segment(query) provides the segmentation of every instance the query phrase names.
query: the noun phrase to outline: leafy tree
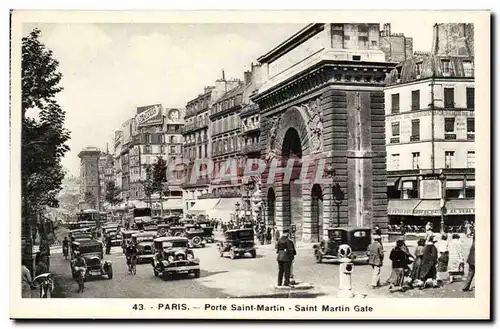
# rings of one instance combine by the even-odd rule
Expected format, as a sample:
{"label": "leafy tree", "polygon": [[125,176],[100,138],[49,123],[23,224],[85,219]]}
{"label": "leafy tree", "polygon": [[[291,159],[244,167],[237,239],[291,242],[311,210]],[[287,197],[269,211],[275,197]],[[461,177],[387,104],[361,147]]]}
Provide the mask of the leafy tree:
{"label": "leafy tree", "polygon": [[[55,98],[63,88],[59,85],[63,75],[58,71],[59,63],[54,57],[52,51],[45,46],[40,40],[41,33],[40,29],[35,29],[27,36],[22,38],[21,80],[22,94],[21,171],[22,203],[23,235],[28,240],[31,229],[36,223],[36,216],[49,207],[59,207],[57,197],[62,187],[62,183],[65,173],[61,164],[62,157],[70,150],[66,143],[70,138],[70,132],[64,127],[65,111],[60,107]],[[26,115],[27,110],[34,110],[35,114],[32,118]],[[27,241],[26,248],[30,248],[31,241]],[[31,257],[27,254],[23,253],[23,257]]]}
{"label": "leafy tree", "polygon": [[119,197],[120,193],[121,193],[120,189],[117,188],[114,182],[115,181],[108,181],[106,187],[106,192],[105,199],[110,205],[114,206],[122,202],[122,201]]}
{"label": "leafy tree", "polygon": [[145,167],[146,176],[145,180],[141,181],[144,191],[144,193],[147,199],[148,199],[149,207],[152,208],[152,195],[155,191],[154,182],[153,166],[150,164],[146,164]]}
{"label": "leafy tree", "polygon": [[167,184],[168,184],[166,173],[167,173],[167,163],[163,158],[159,156],[156,162],[153,166],[153,183],[152,185],[153,193],[158,193],[160,200],[161,214],[163,217],[163,203],[162,198],[164,195],[168,195],[168,188]]}

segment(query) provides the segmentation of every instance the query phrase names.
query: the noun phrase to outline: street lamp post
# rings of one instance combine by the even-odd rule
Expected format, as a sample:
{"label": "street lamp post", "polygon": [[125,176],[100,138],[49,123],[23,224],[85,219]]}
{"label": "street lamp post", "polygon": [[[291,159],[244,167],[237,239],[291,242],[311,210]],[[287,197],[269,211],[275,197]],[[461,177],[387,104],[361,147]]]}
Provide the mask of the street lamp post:
{"label": "street lamp post", "polygon": [[238,202],[235,203],[236,217],[236,222],[239,227],[240,224],[239,212],[240,210],[240,203]]}
{"label": "street lamp post", "polygon": [[[330,223],[329,227],[332,228],[333,226],[333,201],[334,197],[333,196],[334,192],[333,188],[334,189],[333,179],[335,174],[335,170],[332,165],[328,165],[325,170],[327,177],[331,179],[330,186]],[[320,234],[323,234],[323,232],[320,232]]]}
{"label": "street lamp post", "polygon": [[446,203],[445,205],[446,200],[445,197],[446,177],[442,172],[439,177],[440,184],[441,190],[441,198],[440,202],[441,210],[440,232],[444,234],[444,219],[446,208]]}

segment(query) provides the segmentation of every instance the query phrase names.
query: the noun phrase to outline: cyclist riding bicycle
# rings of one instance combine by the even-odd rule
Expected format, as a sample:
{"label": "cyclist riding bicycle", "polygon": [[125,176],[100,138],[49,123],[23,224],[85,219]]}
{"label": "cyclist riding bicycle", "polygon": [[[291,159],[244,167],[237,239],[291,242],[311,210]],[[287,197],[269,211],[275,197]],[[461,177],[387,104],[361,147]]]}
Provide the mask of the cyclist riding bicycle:
{"label": "cyclist riding bicycle", "polygon": [[125,250],[125,254],[129,270],[131,270],[132,262],[133,260],[135,263],[138,252],[137,249],[135,245],[132,241],[129,240],[127,243],[127,246]]}

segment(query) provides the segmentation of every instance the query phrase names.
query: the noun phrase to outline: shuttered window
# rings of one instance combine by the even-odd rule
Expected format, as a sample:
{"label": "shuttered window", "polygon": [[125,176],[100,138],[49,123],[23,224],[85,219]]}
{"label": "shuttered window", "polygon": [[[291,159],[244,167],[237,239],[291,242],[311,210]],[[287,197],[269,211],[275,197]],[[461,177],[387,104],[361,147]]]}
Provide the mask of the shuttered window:
{"label": "shuttered window", "polygon": [[455,130],[455,118],[445,118],[445,132],[448,133],[453,133]]}
{"label": "shuttered window", "polygon": [[471,109],[473,110],[475,106],[475,88],[466,88],[466,97],[467,109]]}
{"label": "shuttered window", "polygon": [[412,132],[411,139],[412,141],[416,141],[420,140],[420,120],[418,119],[414,119],[416,120],[412,120]]}
{"label": "shuttered window", "polygon": [[444,88],[444,104],[445,108],[454,108],[455,106],[454,92],[454,88]]}
{"label": "shuttered window", "polygon": [[392,94],[391,97],[391,107],[392,113],[399,113],[400,106],[399,103],[399,94]]}

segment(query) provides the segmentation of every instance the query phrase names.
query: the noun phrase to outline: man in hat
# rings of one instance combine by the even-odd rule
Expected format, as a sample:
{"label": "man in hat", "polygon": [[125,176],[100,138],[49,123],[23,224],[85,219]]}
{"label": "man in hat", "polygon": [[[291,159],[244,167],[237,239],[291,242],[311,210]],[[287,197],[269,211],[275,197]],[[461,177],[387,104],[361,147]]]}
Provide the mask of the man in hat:
{"label": "man in hat", "polygon": [[372,288],[376,288],[380,286],[380,274],[381,268],[383,264],[384,254],[383,248],[381,242],[381,235],[373,235],[373,242],[368,246],[367,253],[369,259],[368,264],[372,266],[373,272],[371,284]]}
{"label": "man in hat", "polygon": [[278,271],[278,286],[282,286],[284,276],[284,286],[290,286],[291,265],[294,259],[296,252],[294,244],[289,238],[289,229],[284,230],[282,235],[277,242],[276,245],[277,258],[279,270]]}

